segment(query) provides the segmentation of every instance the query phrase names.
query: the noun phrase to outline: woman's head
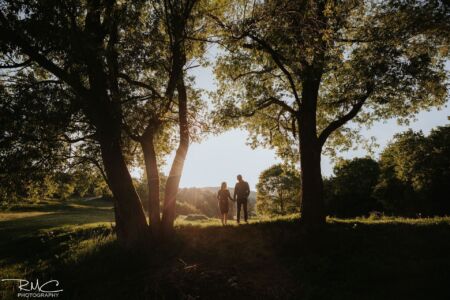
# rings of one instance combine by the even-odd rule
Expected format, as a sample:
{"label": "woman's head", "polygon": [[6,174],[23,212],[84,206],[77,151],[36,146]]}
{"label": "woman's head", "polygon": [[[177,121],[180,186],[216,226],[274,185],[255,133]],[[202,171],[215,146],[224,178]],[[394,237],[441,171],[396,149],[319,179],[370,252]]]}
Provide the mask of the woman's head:
{"label": "woman's head", "polygon": [[222,191],[223,190],[227,189],[227,183],[226,182],[222,182],[221,187]]}

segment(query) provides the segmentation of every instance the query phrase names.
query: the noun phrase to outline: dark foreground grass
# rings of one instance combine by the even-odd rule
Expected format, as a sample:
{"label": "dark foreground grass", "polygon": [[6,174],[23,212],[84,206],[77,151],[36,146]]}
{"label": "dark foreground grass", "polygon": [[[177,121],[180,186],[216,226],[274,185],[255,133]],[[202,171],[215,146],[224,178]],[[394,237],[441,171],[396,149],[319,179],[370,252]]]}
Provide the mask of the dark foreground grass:
{"label": "dark foreground grass", "polygon": [[[204,222],[179,222],[175,239],[162,245],[154,244],[140,253],[127,253],[119,248],[113,236],[110,223],[91,223],[91,219],[82,224],[75,223],[76,215],[65,219],[60,215],[61,222],[67,221],[69,225],[43,227],[41,222],[37,229],[26,227],[27,232],[15,231],[16,238],[9,243],[3,238],[12,235],[1,229],[5,222],[10,226],[19,220],[0,221],[0,235],[2,246],[0,253],[0,278],[58,279],[64,291],[59,296],[63,299],[286,299],[450,299],[450,218],[410,220],[404,219],[360,220],[342,220],[330,219],[326,227],[317,237],[311,238],[301,232],[295,218],[288,218],[271,221],[259,221],[247,225],[223,227],[216,225],[218,221]],[[14,286],[2,283],[0,295],[7,299],[14,299]],[[101,209],[93,207],[92,211],[86,208],[78,208],[94,217],[96,209],[101,222],[106,218]],[[40,215],[28,218],[46,219],[50,215]],[[78,211],[74,209],[65,212],[69,215]]]}

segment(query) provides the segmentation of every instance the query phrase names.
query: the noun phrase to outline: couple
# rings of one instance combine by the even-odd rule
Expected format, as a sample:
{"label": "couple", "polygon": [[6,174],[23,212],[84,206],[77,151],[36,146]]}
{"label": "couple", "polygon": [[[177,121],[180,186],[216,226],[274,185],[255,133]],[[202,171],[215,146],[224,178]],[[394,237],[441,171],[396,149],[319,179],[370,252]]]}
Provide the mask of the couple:
{"label": "couple", "polygon": [[248,222],[248,217],[247,206],[248,198],[250,191],[249,184],[243,180],[242,175],[238,175],[237,178],[238,181],[235,186],[233,199],[230,194],[227,188],[227,183],[223,182],[217,196],[220,212],[222,225],[227,225],[227,216],[229,209],[229,204],[228,200],[232,201],[237,202],[237,223],[240,224],[240,214],[241,206],[243,206],[244,214],[244,219],[247,224]]}

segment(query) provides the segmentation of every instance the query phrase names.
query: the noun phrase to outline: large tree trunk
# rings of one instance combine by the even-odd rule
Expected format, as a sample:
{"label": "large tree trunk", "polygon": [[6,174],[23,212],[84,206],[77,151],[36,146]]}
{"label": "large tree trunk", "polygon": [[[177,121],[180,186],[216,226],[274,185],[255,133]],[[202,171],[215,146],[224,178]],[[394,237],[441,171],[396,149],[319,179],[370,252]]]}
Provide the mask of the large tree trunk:
{"label": "large tree trunk", "polygon": [[299,128],[300,150],[301,177],[302,183],[301,216],[301,220],[304,225],[310,228],[319,227],[325,223],[325,214],[323,194],[323,183],[321,171],[321,147],[317,136],[316,121],[316,114],[318,91],[320,82],[320,78],[316,78],[312,80],[306,80],[303,82],[302,97],[302,106],[298,118]]}
{"label": "large tree trunk", "polygon": [[149,223],[151,231],[154,237],[158,237],[160,230],[160,226],[161,222],[160,215],[160,181],[154,142],[154,134],[155,128],[148,126],[140,141],[144,156],[145,165],[147,178],[148,192],[148,213],[150,221]]}
{"label": "large tree trunk", "polygon": [[179,145],[166,182],[164,202],[162,222],[163,228],[163,233],[166,237],[173,233],[173,224],[175,219],[176,207],[176,196],[178,192],[179,185],[189,145],[189,127],[187,117],[187,98],[186,89],[183,76],[180,76],[177,85],[179,105],[179,117],[180,139]]}
{"label": "large tree trunk", "polygon": [[300,156],[301,168],[302,190],[301,207],[301,217],[302,223],[309,227],[316,227],[325,224],[325,214],[323,194],[323,184],[321,170],[321,159],[320,150],[315,144],[317,143],[316,139],[310,137],[305,134],[301,139],[300,146],[301,152]]}
{"label": "large tree trunk", "polygon": [[[120,244],[129,249],[135,249],[144,241],[148,232],[148,228],[144,212],[138,195],[133,185],[132,180],[123,155],[121,142],[122,116],[119,91],[117,81],[117,55],[114,51],[117,35],[117,26],[109,36],[108,50],[106,59],[108,65],[105,65],[104,48],[105,38],[103,25],[101,21],[101,3],[97,1],[88,1],[88,7],[85,22],[85,30],[90,48],[82,48],[87,67],[90,90],[89,95],[90,99],[85,104],[83,108],[88,118],[96,128],[96,136],[100,145],[104,168],[115,202],[116,226],[117,237]],[[109,67],[109,72],[104,71]]]}
{"label": "large tree trunk", "polygon": [[119,243],[129,249],[134,249],[140,245],[147,233],[147,224],[140,200],[134,188],[130,174],[127,168],[120,144],[120,140],[116,139],[101,138],[100,141],[101,153],[106,174],[108,178],[109,185],[112,191],[115,203],[116,223],[116,232]]}
{"label": "large tree trunk", "polygon": [[[120,109],[110,101],[106,94],[106,88],[101,76],[97,74],[90,78],[92,86],[97,87],[92,92],[92,101],[89,101],[89,106],[85,106],[85,112],[88,117],[95,126],[97,139],[99,143],[104,167],[107,179],[114,198],[116,227],[116,232],[119,243],[124,247],[128,249],[134,249],[138,248],[148,235],[148,227],[144,212],[138,194],[137,194],[122,151],[121,138],[121,117]],[[96,70],[91,71],[95,74]]]}

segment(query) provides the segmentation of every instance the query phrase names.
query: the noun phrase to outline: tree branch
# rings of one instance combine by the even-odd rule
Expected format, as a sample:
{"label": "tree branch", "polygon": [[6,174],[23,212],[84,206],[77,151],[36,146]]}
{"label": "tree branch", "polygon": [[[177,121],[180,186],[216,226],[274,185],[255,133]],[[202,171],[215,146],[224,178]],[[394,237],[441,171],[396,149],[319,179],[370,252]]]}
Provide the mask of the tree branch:
{"label": "tree branch", "polygon": [[23,62],[19,63],[14,62],[12,65],[0,65],[0,69],[13,69],[22,67],[26,67],[30,65],[31,65],[31,59],[29,59]]}
{"label": "tree branch", "polygon": [[72,138],[67,134],[65,133],[61,136],[63,136],[64,140],[65,141],[69,143],[76,143],[81,141],[85,141],[91,139],[93,139],[95,135],[93,134],[76,138]]}
{"label": "tree branch", "polygon": [[233,77],[232,78],[233,81],[235,81],[243,77],[254,74],[259,75],[267,73],[269,73],[275,69],[273,68],[267,67],[269,68],[264,68],[260,70],[255,70],[242,73],[239,74]]}
{"label": "tree branch", "polygon": [[134,80],[128,75],[124,73],[120,73],[119,72],[118,77],[123,79],[129,83],[136,86],[146,89],[152,92],[152,95],[156,97],[161,99],[163,98],[156,89],[155,89],[150,85],[140,81]]}
{"label": "tree branch", "polygon": [[8,20],[1,11],[0,14],[0,40],[10,42],[19,47],[32,60],[39,64],[40,66],[64,81],[74,89],[78,94],[85,96],[89,91],[83,86],[81,82],[58,66],[42,54],[40,52],[37,48],[33,46],[28,42],[18,33],[9,27]]}
{"label": "tree branch", "polygon": [[296,112],[293,108],[283,101],[272,96],[273,97],[269,97],[266,99],[253,110],[250,112],[245,113],[241,113],[238,117],[251,117],[253,116],[260,110],[275,104],[281,107],[285,110],[293,114],[297,113]]}
{"label": "tree branch", "polygon": [[352,109],[342,116],[336,120],[330,123],[320,134],[318,138],[320,146],[322,147],[326,141],[329,136],[336,130],[352,119],[356,116],[367,99],[372,93],[374,88],[372,84],[368,84],[366,93],[360,96],[357,102],[353,105]]}
{"label": "tree branch", "polygon": [[298,93],[297,92],[297,91],[294,80],[291,74],[284,65],[282,61],[283,60],[283,56],[273,49],[268,43],[252,34],[249,33],[246,35],[259,44],[262,48],[264,50],[268,53],[269,53],[273,60],[283,73],[284,73],[288,80],[293,94],[296,101],[299,105],[300,107],[301,103]]}
{"label": "tree branch", "polygon": [[134,133],[132,129],[130,127],[125,120],[122,120],[123,129],[126,134],[133,140],[139,142],[141,140],[141,136],[138,135]]}

